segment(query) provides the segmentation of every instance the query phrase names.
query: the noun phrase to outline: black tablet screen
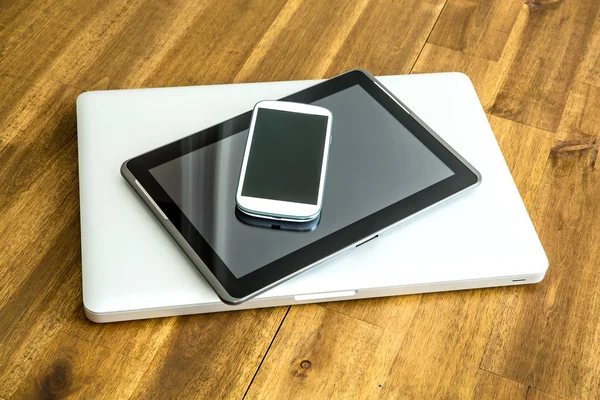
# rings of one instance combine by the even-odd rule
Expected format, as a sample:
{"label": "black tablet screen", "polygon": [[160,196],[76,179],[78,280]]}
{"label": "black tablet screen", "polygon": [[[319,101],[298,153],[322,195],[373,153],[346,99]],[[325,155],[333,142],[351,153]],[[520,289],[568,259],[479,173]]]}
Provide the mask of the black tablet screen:
{"label": "black tablet screen", "polygon": [[333,113],[332,139],[321,220],[317,228],[311,232],[291,232],[254,227],[243,224],[235,216],[235,196],[247,134],[246,130],[152,168],[150,172],[235,276],[239,278],[441,181],[455,173],[359,85],[355,85],[312,103],[329,109]]}

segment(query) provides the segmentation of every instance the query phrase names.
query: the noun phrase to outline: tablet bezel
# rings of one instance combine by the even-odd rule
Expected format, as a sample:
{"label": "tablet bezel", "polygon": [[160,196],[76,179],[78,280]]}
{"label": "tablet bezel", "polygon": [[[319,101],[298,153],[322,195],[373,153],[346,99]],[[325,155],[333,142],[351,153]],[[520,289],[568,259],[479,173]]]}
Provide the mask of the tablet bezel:
{"label": "tablet bezel", "polygon": [[[252,110],[216,125],[126,161],[121,168],[123,175],[173,237],[224,302],[230,304],[238,304],[306,270],[331,256],[360,244],[366,238],[373,237],[383,230],[450,197],[454,196],[479,183],[481,179],[480,173],[457,153],[389,91],[367,72],[360,70],[353,70],[286,97],[280,100],[309,104],[358,84],[378,102],[446,165],[455,173],[451,176],[387,207],[239,278],[234,275],[156,180],[149,171],[153,168],[191,152],[248,129],[250,123]],[[141,187],[137,187],[136,179]]]}

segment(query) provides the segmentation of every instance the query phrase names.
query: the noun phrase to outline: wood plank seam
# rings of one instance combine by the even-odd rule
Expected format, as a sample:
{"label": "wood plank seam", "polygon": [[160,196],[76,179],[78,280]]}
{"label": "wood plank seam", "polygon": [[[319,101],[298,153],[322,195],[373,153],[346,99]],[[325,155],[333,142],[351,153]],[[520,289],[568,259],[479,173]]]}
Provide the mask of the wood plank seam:
{"label": "wood plank seam", "polygon": [[[300,5],[301,1],[294,0],[292,1],[287,1],[273,21],[265,31],[261,38],[257,41],[246,60],[240,67],[237,73],[232,79],[232,83],[240,83],[245,81],[245,75],[247,75],[245,69],[249,68],[250,73],[256,66],[266,55],[272,43],[277,40],[283,29],[281,26],[285,26],[294,16],[297,10]],[[271,29],[275,29],[274,33]],[[253,61],[256,57],[257,61]]]}
{"label": "wood plank seam", "polygon": [[446,0],[443,5],[437,17],[428,34],[426,39],[424,41],[420,50],[418,54],[415,58],[409,70],[409,74],[411,74],[424,49],[429,40],[429,39],[437,24],[446,6],[450,0]]}
{"label": "wood plank seam", "polygon": [[272,338],[257,368],[242,397],[242,400],[244,400],[250,389],[266,358],[279,332],[285,321],[292,306],[288,306],[286,312]]}
{"label": "wood plank seam", "polygon": [[[503,379],[505,379],[508,381],[514,382],[520,385],[527,385],[527,390],[533,386],[529,385],[525,382],[520,382],[502,375],[498,374],[493,371],[490,371],[486,369],[481,367],[481,365],[480,364],[477,368],[481,371],[482,371],[488,374],[494,375]],[[490,336],[491,336],[493,332],[490,332]]]}
{"label": "wood plank seam", "polygon": [[[10,79],[16,81],[22,81],[27,83],[34,87],[38,85],[39,80],[35,80],[31,78],[27,78],[26,76],[22,76],[17,74],[13,74],[6,72],[2,72],[4,73],[0,73],[0,79],[5,78]],[[82,88],[69,83],[66,83],[52,77],[48,77],[43,79],[47,80],[46,81],[54,83],[81,91],[86,91],[89,89]]]}
{"label": "wood plank seam", "polygon": [[15,80],[21,80],[31,84],[35,84],[37,80],[16,74],[14,74],[7,72],[0,72],[0,78],[5,78]]}
{"label": "wood plank seam", "polygon": [[525,398],[527,399],[529,395],[529,393],[532,389],[547,395],[555,397],[562,400],[569,400],[555,394],[549,393],[539,389],[532,385],[525,382],[521,382],[502,375],[486,369],[479,366],[478,369],[482,371],[499,377],[505,380],[507,380],[518,384],[521,385],[527,386],[527,394]]}
{"label": "wood plank seam", "polygon": [[492,116],[495,118],[501,119],[509,122],[515,124],[535,129],[541,131],[549,133],[553,135],[557,133],[546,129],[537,127],[533,125],[529,124],[525,122],[517,121],[511,119],[504,116],[498,115],[490,112],[486,112],[487,116]]}
{"label": "wood plank seam", "polygon": [[350,21],[350,27],[345,29],[343,33],[343,37],[332,40],[328,49],[328,55],[316,68],[316,77],[323,78],[327,71],[334,61],[337,55],[348,38],[355,28],[357,23],[363,14],[369,3],[369,0],[364,0],[356,7],[359,9],[352,12],[352,17]]}
{"label": "wood plank seam", "polygon": [[[333,311],[341,315],[346,316],[365,323],[384,329],[386,328],[386,324],[378,324],[373,322],[357,316],[350,313],[345,312],[337,308],[327,307],[328,303],[318,304],[317,302],[316,306],[317,305],[330,311]],[[356,303],[366,301],[367,303],[371,299],[357,299],[355,300],[346,300],[347,302]],[[390,296],[383,299],[391,300],[395,297],[400,297],[398,296]],[[419,302],[420,304],[422,296],[419,296],[418,304]],[[409,296],[415,296],[414,294],[412,295],[406,295]]]}
{"label": "wood plank seam", "polygon": [[[382,328],[386,327],[382,325],[375,324],[372,322],[356,316],[349,313],[346,313],[338,309],[326,307],[326,306],[321,304],[317,304],[317,305],[326,309],[351,318]],[[367,300],[368,302],[368,299],[359,299],[355,300],[348,300],[346,301],[355,302],[359,302]]]}
{"label": "wood plank seam", "polygon": [[549,397],[555,398],[561,400],[569,400],[569,399],[562,397],[558,395],[541,390],[531,385],[529,385],[527,389],[527,395],[526,399],[529,398],[529,395],[532,389],[543,394]]}
{"label": "wood plank seam", "polygon": [[90,344],[91,345],[105,350],[111,352],[113,352],[129,359],[137,361],[143,361],[142,359],[137,357],[133,357],[130,355],[118,349],[111,348],[101,343],[95,342],[75,333],[69,331],[65,325],[58,333],[61,333]]}

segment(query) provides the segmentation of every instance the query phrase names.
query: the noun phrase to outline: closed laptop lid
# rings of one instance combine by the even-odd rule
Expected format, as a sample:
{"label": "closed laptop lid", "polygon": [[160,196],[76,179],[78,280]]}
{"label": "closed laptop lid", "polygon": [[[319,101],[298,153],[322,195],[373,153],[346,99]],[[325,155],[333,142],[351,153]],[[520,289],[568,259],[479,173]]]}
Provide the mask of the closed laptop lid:
{"label": "closed laptop lid", "polygon": [[[278,98],[315,84],[317,80],[284,82],[91,92],[80,95],[77,106],[80,177],[83,286],[84,304],[89,311],[97,313],[118,313],[205,305],[211,311],[236,308],[224,305],[120,175],[119,168],[124,160],[217,123],[252,108],[257,101],[266,98]],[[245,307],[264,305],[267,300],[285,298],[293,301],[298,297],[335,292],[368,293],[368,297],[390,294],[389,288],[413,286],[427,290],[428,285],[456,282],[475,281],[471,287],[488,286],[517,276],[543,274],[547,267],[547,259],[474,90],[468,77],[457,73],[380,77],[381,82],[412,109],[435,131],[481,172],[483,178],[481,185],[458,198],[404,223],[399,228],[344,255],[280,285],[246,303]]]}

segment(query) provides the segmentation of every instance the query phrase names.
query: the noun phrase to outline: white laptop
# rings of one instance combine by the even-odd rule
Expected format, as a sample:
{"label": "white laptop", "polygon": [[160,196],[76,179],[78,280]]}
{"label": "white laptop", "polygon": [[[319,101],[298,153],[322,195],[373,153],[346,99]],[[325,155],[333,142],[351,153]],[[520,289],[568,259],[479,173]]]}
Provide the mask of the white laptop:
{"label": "white laptop", "polygon": [[458,198],[409,220],[384,236],[288,281],[238,306],[223,304],[188,259],[122,177],[119,169],[124,160],[198,131],[248,110],[259,100],[279,98],[313,85],[320,81],[302,81],[90,92],[79,98],[77,104],[81,209],[83,300],[87,316],[93,321],[105,322],[326,301],[345,300],[438,291],[534,283],[544,278],[548,261],[469,79],[458,73],[379,77],[380,81],[407,105],[481,173],[483,183]]}

